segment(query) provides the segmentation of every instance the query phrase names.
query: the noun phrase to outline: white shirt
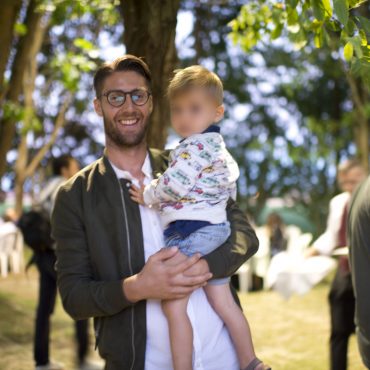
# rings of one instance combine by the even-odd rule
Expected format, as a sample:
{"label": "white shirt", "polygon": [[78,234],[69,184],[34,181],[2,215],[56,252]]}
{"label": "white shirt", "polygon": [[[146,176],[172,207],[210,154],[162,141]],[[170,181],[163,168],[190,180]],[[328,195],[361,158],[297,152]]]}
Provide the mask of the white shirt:
{"label": "white shirt", "polygon": [[328,219],[327,220],[327,227],[325,231],[313,244],[314,248],[322,255],[331,255],[335,248],[338,247],[338,239],[342,221],[344,211],[350,200],[351,196],[349,192],[344,192],[334,197],[330,202]]}
{"label": "white shirt", "polygon": [[[224,324],[212,308],[209,303],[203,289],[197,289],[190,297],[187,310],[193,329],[194,342],[193,367],[197,370],[235,370],[239,369],[237,357],[231,340]],[[161,304],[159,300],[147,300],[146,312],[147,334],[145,365],[145,370],[173,370],[172,364],[170,344],[167,321],[161,309]],[[143,227],[143,233],[145,260],[158,251],[164,246],[163,233],[159,213],[154,209],[139,205],[142,225],[151,225],[151,227]],[[152,179],[152,171],[148,154],[141,169],[145,176],[144,185],[149,184]],[[137,186],[139,182],[128,172],[119,169],[111,164],[118,178],[124,178],[131,181]]]}

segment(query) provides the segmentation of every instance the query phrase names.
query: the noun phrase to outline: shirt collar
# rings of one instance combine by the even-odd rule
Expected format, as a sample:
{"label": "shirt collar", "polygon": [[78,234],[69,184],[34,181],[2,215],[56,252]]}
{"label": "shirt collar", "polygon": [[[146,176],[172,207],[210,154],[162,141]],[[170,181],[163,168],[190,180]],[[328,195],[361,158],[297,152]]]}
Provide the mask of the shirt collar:
{"label": "shirt collar", "polygon": [[207,129],[202,132],[202,134],[206,133],[217,132],[215,133],[220,133],[220,127],[214,124],[213,124],[211,125],[207,128]]}
{"label": "shirt collar", "polygon": [[[118,178],[123,178],[130,181],[137,181],[137,179],[132,176],[130,172],[121,169],[116,166],[110,161],[109,161],[115,173]],[[152,168],[151,166],[149,154],[147,152],[143,165],[141,169],[146,179],[151,180],[152,178]]]}
{"label": "shirt collar", "polygon": [[[207,129],[200,133],[202,134],[216,132],[216,133],[220,133],[220,127],[214,124],[210,125]],[[181,143],[185,140],[187,139],[185,138],[184,138],[180,140],[180,144]]]}

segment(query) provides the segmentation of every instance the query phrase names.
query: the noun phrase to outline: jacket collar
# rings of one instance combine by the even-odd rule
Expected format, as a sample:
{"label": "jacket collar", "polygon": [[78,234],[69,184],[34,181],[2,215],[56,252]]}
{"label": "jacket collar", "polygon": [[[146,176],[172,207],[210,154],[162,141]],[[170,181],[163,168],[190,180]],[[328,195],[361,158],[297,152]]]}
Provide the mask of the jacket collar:
{"label": "jacket collar", "polygon": [[[151,166],[152,168],[152,172],[153,178],[158,178],[166,169],[168,165],[168,159],[169,151],[167,150],[163,151],[158,149],[148,148],[148,152]],[[106,176],[111,179],[116,181],[116,175],[114,170],[108,158],[105,149],[104,151],[102,159],[99,164],[99,173],[104,176]]]}

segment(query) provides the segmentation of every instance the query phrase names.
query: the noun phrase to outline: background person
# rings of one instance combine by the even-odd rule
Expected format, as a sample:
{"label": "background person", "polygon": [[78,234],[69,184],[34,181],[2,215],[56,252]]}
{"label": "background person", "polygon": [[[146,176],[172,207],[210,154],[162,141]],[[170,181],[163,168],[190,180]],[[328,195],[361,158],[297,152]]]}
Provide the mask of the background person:
{"label": "background person", "polygon": [[[332,370],[347,370],[347,361],[348,341],[355,328],[354,319],[355,301],[350,272],[348,256],[344,255],[339,258],[338,268],[330,290],[329,297],[331,323],[330,346],[330,366]],[[330,201],[329,212],[327,223],[327,227],[324,233],[314,242],[312,247],[305,252],[307,257],[321,254],[330,256],[336,248],[347,246],[347,221],[349,205],[352,194],[356,188],[366,177],[367,172],[359,161],[355,159],[345,161],[340,166],[339,164],[337,177],[339,187],[343,192],[335,197]]]}
{"label": "background person", "polygon": [[[36,315],[34,343],[34,357],[36,364],[36,370],[58,370],[64,368],[63,364],[51,361],[49,355],[50,333],[50,324],[51,316],[54,310],[57,292],[57,278],[55,268],[56,257],[54,247],[41,251],[35,251],[33,261],[36,265],[39,272],[39,297]],[[36,204],[51,214],[54,204],[56,194],[59,187],[79,171],[80,165],[71,155],[63,155],[53,159],[52,163],[53,175],[41,192]],[[101,367],[87,360],[89,342],[88,337],[88,320],[75,321],[76,331],[77,353],[77,358],[79,369],[84,370],[93,369],[101,369]]]}

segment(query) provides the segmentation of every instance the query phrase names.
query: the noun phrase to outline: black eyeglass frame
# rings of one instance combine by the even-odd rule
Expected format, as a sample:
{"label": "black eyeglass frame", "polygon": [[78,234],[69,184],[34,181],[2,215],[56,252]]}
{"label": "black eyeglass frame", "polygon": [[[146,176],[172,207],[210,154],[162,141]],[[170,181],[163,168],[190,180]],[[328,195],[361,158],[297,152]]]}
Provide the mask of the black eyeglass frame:
{"label": "black eyeglass frame", "polygon": [[[143,106],[147,103],[149,99],[152,94],[151,92],[145,89],[142,89],[138,88],[140,89],[135,89],[130,91],[116,90],[110,90],[98,96],[99,99],[103,96],[107,98],[107,102],[112,106],[118,108],[116,107],[120,107],[125,104],[127,95],[130,95],[130,98],[133,104],[137,106]],[[110,93],[122,93],[124,98],[121,104],[117,105],[112,104],[108,97]],[[145,102],[141,104],[137,104],[132,98],[132,95],[136,92],[144,92],[147,94],[147,98]]]}

